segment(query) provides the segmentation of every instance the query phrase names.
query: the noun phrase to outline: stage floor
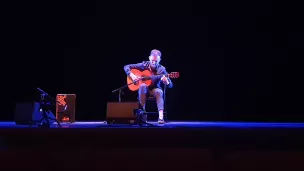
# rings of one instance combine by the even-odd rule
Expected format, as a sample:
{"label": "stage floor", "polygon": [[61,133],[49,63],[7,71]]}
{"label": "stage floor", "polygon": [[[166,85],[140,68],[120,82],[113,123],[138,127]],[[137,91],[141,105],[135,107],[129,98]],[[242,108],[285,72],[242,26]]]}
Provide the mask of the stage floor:
{"label": "stage floor", "polygon": [[[174,122],[175,121],[164,124],[159,124],[156,122],[148,122],[154,125],[153,126],[145,125],[141,127],[139,125],[121,124],[108,124],[102,121],[91,121],[81,122],[80,121],[73,123],[61,123],[62,128],[118,128],[116,127],[123,128],[199,128],[203,129],[206,128],[210,128],[231,129],[229,128],[246,129],[250,128],[254,129],[257,128],[272,129],[276,128],[293,129],[304,129],[304,123],[285,123],[263,122],[201,122],[197,121],[187,122],[178,121]],[[29,128],[29,125],[16,125],[15,122],[0,122],[0,128]],[[59,128],[56,123],[51,125],[51,128]],[[37,125],[34,125],[33,128],[37,128]]]}
{"label": "stage floor", "polygon": [[[38,170],[53,163],[60,164],[51,168],[68,167],[72,169],[81,169],[100,170],[104,169],[115,170],[145,168],[148,166],[152,170],[184,169],[185,170],[200,168],[204,170],[268,170],[272,168],[276,170],[294,170],[300,166],[301,169],[304,161],[304,142],[303,138],[304,132],[304,123],[264,123],[242,122],[173,122],[163,125],[158,125],[156,122],[154,127],[144,127],[125,125],[108,125],[103,122],[78,122],[70,124],[65,122],[60,129],[54,123],[51,129],[47,129],[25,126],[18,126],[13,122],[0,122],[0,157],[2,161],[2,168],[10,168],[34,170]],[[11,161],[15,161],[16,165],[11,165]],[[161,161],[165,162],[162,166]],[[36,162],[35,166],[32,161]]]}
{"label": "stage floor", "polygon": [[55,143],[59,140],[63,143],[71,144],[71,142],[76,146],[89,147],[96,146],[106,148],[118,148],[122,147],[127,148],[139,148],[142,146],[154,148],[154,147],[171,148],[233,148],[248,148],[291,149],[304,149],[304,139],[302,138],[304,134],[304,123],[269,123],[247,122],[172,122],[162,125],[152,122],[153,126],[145,126],[141,127],[137,125],[117,124],[109,125],[104,122],[88,122],[62,123],[62,128],[58,128],[57,124],[53,124],[51,129],[45,128],[39,128],[36,126],[30,129],[28,125],[17,125],[13,122],[0,122],[0,140],[5,139],[10,142],[10,145],[16,147],[37,147],[42,145]]}

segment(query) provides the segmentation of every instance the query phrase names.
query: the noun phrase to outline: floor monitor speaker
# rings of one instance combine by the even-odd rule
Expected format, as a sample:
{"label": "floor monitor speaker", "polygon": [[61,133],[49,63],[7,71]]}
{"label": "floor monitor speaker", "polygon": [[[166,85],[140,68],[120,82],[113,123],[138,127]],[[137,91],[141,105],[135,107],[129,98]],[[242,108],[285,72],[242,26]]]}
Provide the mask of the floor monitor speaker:
{"label": "floor monitor speaker", "polygon": [[126,124],[130,123],[131,124],[135,122],[136,118],[136,117],[134,114],[134,110],[138,109],[139,105],[138,102],[108,102],[107,104],[107,108],[106,119],[108,123],[115,123]]}
{"label": "floor monitor speaker", "polygon": [[[34,102],[20,102],[22,103],[17,103],[15,108],[14,115],[14,120],[17,125],[31,125],[29,124],[33,121],[41,120],[43,118],[42,113],[42,112],[40,109],[40,103]],[[47,116],[51,118],[55,118],[55,116],[51,111],[47,111]],[[49,118],[49,123],[52,124],[56,121],[53,120],[50,120]],[[42,120],[42,123],[47,123],[47,120]]]}

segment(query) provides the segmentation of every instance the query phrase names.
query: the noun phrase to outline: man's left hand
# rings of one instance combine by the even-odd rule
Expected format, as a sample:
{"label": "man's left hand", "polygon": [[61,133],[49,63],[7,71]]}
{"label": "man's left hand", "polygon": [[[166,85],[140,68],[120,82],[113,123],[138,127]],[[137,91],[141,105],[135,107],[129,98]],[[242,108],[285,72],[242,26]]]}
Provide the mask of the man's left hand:
{"label": "man's left hand", "polygon": [[162,80],[165,85],[168,85],[169,83],[169,82],[166,76],[162,76],[161,80]]}

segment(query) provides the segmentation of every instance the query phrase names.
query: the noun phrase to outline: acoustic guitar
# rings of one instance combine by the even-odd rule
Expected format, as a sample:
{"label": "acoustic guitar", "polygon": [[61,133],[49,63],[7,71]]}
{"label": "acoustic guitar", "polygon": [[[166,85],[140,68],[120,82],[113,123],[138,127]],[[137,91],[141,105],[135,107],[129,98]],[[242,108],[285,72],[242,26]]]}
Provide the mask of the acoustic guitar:
{"label": "acoustic guitar", "polygon": [[131,69],[131,72],[135,75],[141,78],[138,81],[134,82],[130,76],[127,76],[127,82],[128,88],[132,91],[137,91],[139,89],[140,85],[144,83],[148,86],[150,86],[152,83],[152,79],[159,79],[165,75],[166,77],[173,78],[178,78],[179,76],[179,72],[172,72],[168,74],[154,75],[151,71],[147,70],[141,71],[137,69]]}

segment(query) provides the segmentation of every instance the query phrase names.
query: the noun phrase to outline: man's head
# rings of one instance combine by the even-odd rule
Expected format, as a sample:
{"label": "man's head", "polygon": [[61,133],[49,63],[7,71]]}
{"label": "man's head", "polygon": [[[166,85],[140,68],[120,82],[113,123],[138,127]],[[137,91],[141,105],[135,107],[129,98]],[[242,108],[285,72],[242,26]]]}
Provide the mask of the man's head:
{"label": "man's head", "polygon": [[155,49],[151,51],[150,54],[149,59],[152,67],[154,67],[159,64],[159,63],[161,60],[161,52],[159,50]]}

